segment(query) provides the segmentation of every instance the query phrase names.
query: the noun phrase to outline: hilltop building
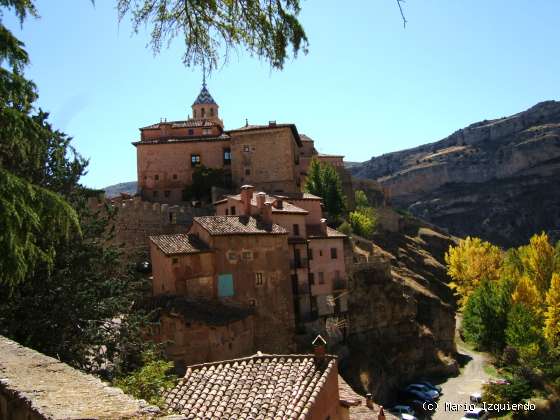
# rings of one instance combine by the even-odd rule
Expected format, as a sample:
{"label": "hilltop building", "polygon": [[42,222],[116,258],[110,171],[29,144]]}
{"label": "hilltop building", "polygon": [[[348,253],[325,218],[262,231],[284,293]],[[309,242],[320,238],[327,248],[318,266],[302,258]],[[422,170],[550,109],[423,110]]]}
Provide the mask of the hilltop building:
{"label": "hilltop building", "polygon": [[343,184],[347,192],[351,190],[351,180],[343,165],[343,156],[318,154],[310,137],[300,134],[294,124],[278,124],[271,120],[268,125],[246,125],[237,129],[225,130],[223,122],[219,117],[219,107],[204,82],[200,93],[192,105],[192,116],[182,121],[164,121],[141,128],[139,141],[133,142],[137,150],[137,170],[139,191],[143,200],[172,204],[176,204],[185,201],[185,188],[192,184],[192,178],[195,168],[202,165],[206,167],[224,170],[224,183],[236,187],[250,183],[261,190],[271,193],[300,192],[312,157],[334,165],[342,176]]}

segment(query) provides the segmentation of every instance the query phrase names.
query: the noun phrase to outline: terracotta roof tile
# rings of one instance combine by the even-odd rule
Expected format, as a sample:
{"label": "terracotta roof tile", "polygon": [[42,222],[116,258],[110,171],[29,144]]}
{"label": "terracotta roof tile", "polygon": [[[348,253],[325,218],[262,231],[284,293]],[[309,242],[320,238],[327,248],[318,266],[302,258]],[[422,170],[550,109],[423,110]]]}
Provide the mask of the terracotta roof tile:
{"label": "terracotta roof tile", "polygon": [[191,234],[171,234],[169,235],[164,235],[150,236],[150,240],[164,253],[167,255],[188,254],[209,251],[209,247],[195,235]]}
{"label": "terracotta roof tile", "polygon": [[163,125],[169,125],[173,128],[185,128],[204,127],[208,127],[217,126],[218,124],[212,120],[204,119],[191,119],[187,120],[172,121],[168,122],[167,121],[157,123],[144,127],[140,128],[140,130],[151,129],[159,129]]}
{"label": "terracotta roof tile", "polygon": [[242,234],[287,234],[287,230],[280,226],[274,223],[270,224],[265,223],[259,218],[244,216],[204,216],[200,217],[195,217],[193,222],[197,223],[211,234],[217,236],[221,235]]}
{"label": "terracotta roof tile", "polygon": [[303,418],[311,409],[331,370],[335,368],[336,360],[335,356],[327,356],[322,364],[316,364],[313,355],[266,355],[258,354],[247,358],[190,366],[185,375],[179,382],[177,386],[165,395],[165,409],[170,412],[183,414],[190,418],[228,418],[295,419]]}
{"label": "terracotta roof tile", "polygon": [[[286,200],[287,197],[283,195],[270,195],[266,194],[265,203],[269,203],[272,204],[272,212],[275,213],[306,214],[310,213],[307,210],[300,208]],[[251,205],[256,208],[257,202],[256,198],[257,192],[254,192],[251,201]],[[228,196],[228,197],[236,200],[241,202],[241,195],[237,194]],[[282,200],[282,208],[278,208],[274,206],[274,203],[278,202],[280,197]],[[226,199],[213,203],[218,204],[227,201]]]}
{"label": "terracotta roof tile", "polygon": [[346,235],[338,231],[327,226],[326,236],[323,232],[320,225],[306,225],[307,236],[310,238],[342,238],[346,237]]}

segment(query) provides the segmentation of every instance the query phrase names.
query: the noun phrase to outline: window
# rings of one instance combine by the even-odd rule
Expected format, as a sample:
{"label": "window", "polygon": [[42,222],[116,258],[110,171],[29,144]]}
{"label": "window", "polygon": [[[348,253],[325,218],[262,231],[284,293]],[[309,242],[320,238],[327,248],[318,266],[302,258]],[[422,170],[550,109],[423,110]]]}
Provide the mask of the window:
{"label": "window", "polygon": [[225,215],[229,215],[229,209],[226,208],[225,213]]}
{"label": "window", "polygon": [[249,304],[251,307],[255,307],[256,305],[256,301],[255,299],[251,299],[249,300]]}
{"label": "window", "polygon": [[318,280],[319,284],[325,284],[324,275],[323,271],[318,273],[318,278],[319,278]]}
{"label": "window", "polygon": [[337,259],[337,248],[331,248],[330,251],[331,259]]}
{"label": "window", "polygon": [[173,174],[173,178],[175,181],[178,177],[177,174]]}
{"label": "window", "polygon": [[191,162],[193,168],[201,163],[201,159],[199,154],[191,154]]}
{"label": "window", "polygon": [[172,260],[172,264],[178,264],[178,259],[177,257],[173,257]]}
{"label": "window", "polygon": [[250,145],[243,145],[243,152],[247,152],[246,153],[250,152]]}
{"label": "window", "polygon": [[[193,110],[193,118],[196,118],[197,117],[197,113],[196,110]],[[191,131],[190,129],[189,131]]]}
{"label": "window", "polygon": [[170,190],[165,190],[164,192],[164,196],[167,197],[171,196],[170,195]]}
{"label": "window", "polygon": [[203,131],[203,135],[211,135],[212,133],[212,129],[208,128],[204,128]]}
{"label": "window", "polygon": [[147,180],[147,176],[145,174],[143,178],[145,179],[143,180]]}
{"label": "window", "polygon": [[230,211],[231,215],[236,215],[236,210],[235,206],[231,206]]}
{"label": "window", "polygon": [[313,250],[312,248],[308,248],[308,258],[309,260],[313,260]]}
{"label": "window", "polygon": [[245,175],[248,176],[252,173],[251,172],[250,168],[245,168]]}
{"label": "window", "polygon": [[204,118],[205,116],[205,108],[202,108],[201,111],[201,117]]}
{"label": "window", "polygon": [[231,149],[229,148],[224,148],[223,151],[223,160],[224,164],[230,164],[231,162]]}
{"label": "window", "polygon": [[158,197],[158,192],[159,191],[155,190],[153,192],[153,197]]}
{"label": "window", "polygon": [[218,277],[218,297],[230,297],[234,296],[234,292],[233,275],[231,274],[220,274]]}
{"label": "window", "polygon": [[214,114],[214,108],[210,108],[210,116],[212,116],[213,118]]}
{"label": "window", "polygon": [[256,286],[262,286],[263,284],[263,273],[261,272],[256,272],[255,275],[255,282]]}
{"label": "window", "polygon": [[253,256],[252,251],[243,251],[242,254],[242,258],[245,260],[251,260]]}
{"label": "window", "polygon": [[322,250],[319,250],[319,256],[323,256],[323,254]]}
{"label": "window", "polygon": [[293,224],[293,232],[295,236],[299,236],[300,234],[299,228],[299,224]]}
{"label": "window", "polygon": [[309,281],[310,286],[315,284],[314,273],[309,273],[308,277]]}
{"label": "window", "polygon": [[238,257],[238,256],[235,252],[231,251],[230,250],[227,254],[227,258],[230,262],[234,262],[237,261]]}
{"label": "window", "polygon": [[156,181],[159,180],[159,175],[156,174],[154,177],[154,178]]}
{"label": "window", "polygon": [[[188,129],[188,135],[191,136],[194,134],[194,130],[192,129]],[[196,111],[194,116],[195,116],[196,119]]]}

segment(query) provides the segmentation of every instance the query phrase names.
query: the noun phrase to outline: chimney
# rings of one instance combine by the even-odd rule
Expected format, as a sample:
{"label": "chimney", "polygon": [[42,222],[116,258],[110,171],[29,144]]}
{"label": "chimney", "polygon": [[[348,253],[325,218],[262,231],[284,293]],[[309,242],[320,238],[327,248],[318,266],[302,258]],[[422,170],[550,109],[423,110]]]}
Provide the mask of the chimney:
{"label": "chimney", "polygon": [[386,420],[386,415],[385,417],[383,406],[380,406],[380,410],[378,416],[378,420]]}
{"label": "chimney", "polygon": [[262,210],[261,216],[264,223],[268,224],[272,224],[272,207],[270,203],[264,203],[263,212]]}
{"label": "chimney", "polygon": [[241,196],[242,208],[243,215],[248,216],[252,215],[251,214],[251,202],[255,187],[254,187],[250,185],[244,185],[241,187],[240,196]]}
{"label": "chimney", "polygon": [[275,127],[277,125],[275,120],[271,120],[270,122],[269,120],[269,127]]}
{"label": "chimney", "polygon": [[324,218],[323,217],[320,221],[321,230],[322,234],[326,236],[327,234],[327,220]]}
{"label": "chimney", "polygon": [[323,361],[325,357],[326,351],[326,345],[327,343],[321,335],[317,335],[317,337],[312,341],[314,355],[316,364],[317,363],[319,363]]}
{"label": "chimney", "polygon": [[373,397],[371,393],[367,393],[365,397],[366,397],[366,406],[371,409],[373,409]]}
{"label": "chimney", "polygon": [[259,211],[259,213],[262,213],[266,199],[266,193],[262,192],[260,192],[256,194],[256,197],[257,207]]}
{"label": "chimney", "polygon": [[278,209],[282,209],[283,207],[283,197],[277,197],[274,202],[274,207]]}

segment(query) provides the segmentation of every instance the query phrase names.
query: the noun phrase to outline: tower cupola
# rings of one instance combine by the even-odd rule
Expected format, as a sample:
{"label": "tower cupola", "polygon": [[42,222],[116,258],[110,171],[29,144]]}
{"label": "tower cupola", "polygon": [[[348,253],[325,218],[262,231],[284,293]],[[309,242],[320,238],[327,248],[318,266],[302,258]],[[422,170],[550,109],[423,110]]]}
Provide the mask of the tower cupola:
{"label": "tower cupola", "polygon": [[192,111],[193,119],[204,119],[213,121],[221,125],[223,125],[222,121],[219,118],[219,112],[218,114],[219,107],[211,95],[207,88],[206,83],[205,77],[204,76],[202,88],[198,96],[192,105]]}

